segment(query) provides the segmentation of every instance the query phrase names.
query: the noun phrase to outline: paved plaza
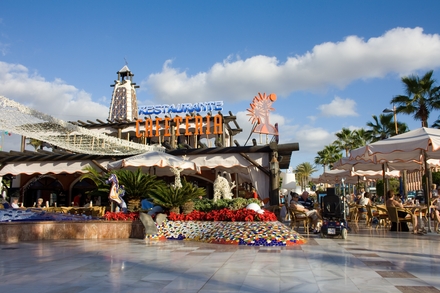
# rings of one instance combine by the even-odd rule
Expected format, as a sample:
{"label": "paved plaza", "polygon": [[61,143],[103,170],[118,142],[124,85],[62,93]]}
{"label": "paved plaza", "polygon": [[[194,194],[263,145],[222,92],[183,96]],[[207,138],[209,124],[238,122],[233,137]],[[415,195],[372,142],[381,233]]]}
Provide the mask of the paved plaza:
{"label": "paved plaza", "polygon": [[184,241],[149,242],[141,239],[32,241],[10,244],[0,244],[0,292],[64,293],[85,292],[272,292],[440,292],[440,235],[431,232],[426,235],[391,232],[384,228],[375,229],[362,226],[353,228],[347,239],[323,239],[311,233],[307,244],[290,247],[252,247],[212,244]]}

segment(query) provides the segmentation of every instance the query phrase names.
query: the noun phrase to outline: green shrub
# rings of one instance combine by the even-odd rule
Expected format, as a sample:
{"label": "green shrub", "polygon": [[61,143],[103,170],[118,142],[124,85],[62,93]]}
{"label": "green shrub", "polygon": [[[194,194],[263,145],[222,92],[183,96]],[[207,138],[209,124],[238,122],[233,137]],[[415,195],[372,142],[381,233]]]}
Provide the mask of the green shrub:
{"label": "green shrub", "polygon": [[238,210],[247,207],[249,204],[254,203],[260,204],[260,201],[257,199],[252,198],[252,199],[239,198],[229,199],[220,199],[215,202],[211,199],[204,198],[200,199],[194,199],[194,209],[198,211],[207,212],[214,210],[220,210],[226,208],[233,210]]}
{"label": "green shrub", "polygon": [[187,182],[185,178],[182,179],[182,188],[175,188],[170,185],[160,185],[150,191],[149,194],[155,204],[161,206],[166,209],[176,208],[182,206],[187,202],[202,197],[206,195],[206,190],[195,186],[191,183]]}
{"label": "green shrub", "polygon": [[213,201],[207,198],[204,198],[200,199],[194,199],[194,209],[199,211],[206,212],[210,211],[213,209],[212,205]]}

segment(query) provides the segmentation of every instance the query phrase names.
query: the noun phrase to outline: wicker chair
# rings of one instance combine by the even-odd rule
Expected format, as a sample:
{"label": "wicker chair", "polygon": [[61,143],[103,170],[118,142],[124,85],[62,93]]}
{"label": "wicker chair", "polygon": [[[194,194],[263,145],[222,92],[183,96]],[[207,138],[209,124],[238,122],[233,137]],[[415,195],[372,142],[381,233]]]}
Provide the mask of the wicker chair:
{"label": "wicker chair", "polygon": [[305,212],[301,211],[299,211],[291,207],[287,210],[289,210],[290,218],[291,218],[290,227],[293,229],[295,226],[297,231],[299,228],[299,224],[302,220],[303,224],[304,230],[308,235],[309,233],[309,229],[310,219]]}
{"label": "wicker chair", "polygon": [[389,225],[390,223],[390,219],[388,214],[387,207],[384,205],[378,205],[375,207],[376,211],[377,212],[373,213],[375,217],[379,220],[379,225],[376,226],[377,229],[379,226],[383,226],[384,227]]}
{"label": "wicker chair", "polygon": [[[410,211],[403,208],[393,207],[387,207],[389,218],[391,222],[395,222],[397,225],[397,231],[400,232],[400,223],[409,222],[413,223],[413,218],[414,216]],[[409,218],[405,217],[399,217],[398,214],[399,211],[405,212],[411,216]]]}
{"label": "wicker chair", "polygon": [[365,222],[367,226],[371,226],[374,215],[373,214],[373,207],[369,205],[367,205],[365,206],[367,211],[366,214],[366,222]]}

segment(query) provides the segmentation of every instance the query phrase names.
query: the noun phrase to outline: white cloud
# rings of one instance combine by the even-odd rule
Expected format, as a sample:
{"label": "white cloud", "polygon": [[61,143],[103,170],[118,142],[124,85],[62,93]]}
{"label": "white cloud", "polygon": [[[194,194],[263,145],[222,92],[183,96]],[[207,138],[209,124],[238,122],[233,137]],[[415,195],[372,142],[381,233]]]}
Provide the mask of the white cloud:
{"label": "white cloud", "polygon": [[108,107],[92,101],[90,94],[76,88],[59,79],[52,81],[47,81],[37,73],[30,74],[28,70],[25,66],[18,64],[9,64],[4,62],[0,62],[0,95],[34,109],[53,116],[60,119],[69,121],[93,119],[104,119],[108,117]]}
{"label": "white cloud", "polygon": [[214,64],[207,72],[203,72],[190,76],[184,71],[172,67],[172,60],[166,61],[161,72],[150,75],[148,79],[143,82],[158,100],[167,103],[185,100],[195,102],[209,99],[214,100],[235,101],[246,100],[257,91],[268,92],[274,92],[281,96],[286,96],[295,91],[303,90],[308,91],[315,91],[334,86],[343,87],[355,80],[382,77],[390,73],[402,74],[421,69],[440,67],[440,36],[436,34],[423,34],[423,28],[395,28],[378,37],[365,40],[357,36],[349,36],[340,42],[334,43],[329,42],[314,46],[312,51],[299,56],[289,57],[286,62],[282,63],[275,57],[258,55],[244,60],[234,60],[229,56],[221,63]]}
{"label": "white cloud", "polygon": [[332,116],[344,117],[351,116],[359,116],[357,112],[355,110],[356,103],[354,100],[348,99],[343,99],[339,97],[336,97],[328,104],[321,105],[317,108],[321,111],[321,115],[329,117]]}

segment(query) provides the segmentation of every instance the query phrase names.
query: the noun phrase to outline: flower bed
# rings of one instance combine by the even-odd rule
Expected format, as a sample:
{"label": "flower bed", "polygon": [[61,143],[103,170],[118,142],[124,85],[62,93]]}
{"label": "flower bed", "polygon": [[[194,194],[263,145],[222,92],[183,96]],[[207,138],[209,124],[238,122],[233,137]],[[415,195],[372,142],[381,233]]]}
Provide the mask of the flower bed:
{"label": "flower bed", "polygon": [[139,219],[139,212],[130,212],[126,213],[120,212],[109,212],[109,211],[105,213],[104,218],[108,221],[134,221]]}
{"label": "flower bed", "polygon": [[171,212],[169,213],[168,218],[171,221],[227,221],[231,222],[242,221],[248,222],[261,221],[267,222],[268,221],[277,221],[277,218],[275,214],[269,211],[265,210],[264,213],[259,213],[253,210],[244,208],[245,209],[233,210],[225,208],[220,210],[213,210],[209,212],[195,211],[188,214],[178,214]]}
{"label": "flower bed", "polygon": [[[188,214],[178,214],[171,212],[167,214],[167,220],[157,226],[159,232],[155,235],[147,235],[146,238],[150,240],[185,240],[200,241],[210,243],[255,246],[289,246],[305,243],[305,239],[285,225],[277,221],[275,214],[266,210],[262,213],[247,209],[232,210],[228,209],[221,209],[208,212],[194,211]],[[107,212],[104,219],[119,221],[133,221],[139,219],[139,212],[121,213],[113,213]]]}

